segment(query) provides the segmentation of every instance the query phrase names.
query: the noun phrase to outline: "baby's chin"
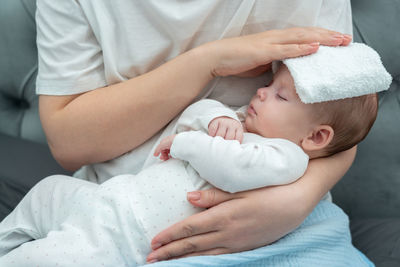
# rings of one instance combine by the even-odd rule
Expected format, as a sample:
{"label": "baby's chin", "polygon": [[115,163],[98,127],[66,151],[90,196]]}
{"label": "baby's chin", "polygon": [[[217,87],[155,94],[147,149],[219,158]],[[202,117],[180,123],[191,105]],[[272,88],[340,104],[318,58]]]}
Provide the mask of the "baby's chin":
{"label": "baby's chin", "polygon": [[243,124],[244,128],[244,131],[247,132],[251,133],[255,133],[254,129],[252,128],[254,128],[251,122],[251,117],[250,119],[249,115],[247,115]]}

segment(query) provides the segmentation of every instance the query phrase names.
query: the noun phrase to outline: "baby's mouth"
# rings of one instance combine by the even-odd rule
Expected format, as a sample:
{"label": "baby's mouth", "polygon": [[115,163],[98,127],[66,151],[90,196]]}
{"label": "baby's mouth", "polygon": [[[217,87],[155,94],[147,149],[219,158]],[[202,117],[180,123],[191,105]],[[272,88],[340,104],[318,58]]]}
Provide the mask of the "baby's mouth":
{"label": "baby's mouth", "polygon": [[257,115],[257,114],[252,104],[250,104],[247,111],[249,115],[250,114],[253,115]]}

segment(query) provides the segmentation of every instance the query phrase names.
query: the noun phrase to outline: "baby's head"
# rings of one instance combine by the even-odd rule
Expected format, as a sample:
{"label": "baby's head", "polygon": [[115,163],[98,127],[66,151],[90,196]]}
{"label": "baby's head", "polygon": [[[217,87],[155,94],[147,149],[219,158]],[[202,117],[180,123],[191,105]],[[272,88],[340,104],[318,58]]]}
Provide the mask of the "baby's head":
{"label": "baby's head", "polygon": [[250,102],[245,123],[247,131],[261,135],[270,138],[283,138],[291,141],[301,146],[306,153],[312,158],[328,156],[351,148],[365,138],[376,118],[378,106],[377,95],[374,94],[325,102],[310,104],[304,104],[297,95],[292,77],[286,66],[282,65],[274,76],[272,83],[266,87],[258,89],[257,93]]}

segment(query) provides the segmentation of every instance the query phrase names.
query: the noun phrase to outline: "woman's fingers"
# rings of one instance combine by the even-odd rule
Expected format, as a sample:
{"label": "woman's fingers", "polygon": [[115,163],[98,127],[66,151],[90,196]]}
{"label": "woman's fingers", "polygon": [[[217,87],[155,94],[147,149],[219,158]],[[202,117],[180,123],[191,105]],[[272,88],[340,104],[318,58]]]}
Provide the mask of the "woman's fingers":
{"label": "woman's fingers", "polygon": [[345,35],[345,37],[343,41],[342,46],[346,46],[350,44],[352,40],[352,36],[350,35]]}
{"label": "woman's fingers", "polygon": [[[217,230],[219,225],[225,221],[221,218],[224,216],[223,212],[217,213],[210,209],[191,216],[182,221],[171,226],[154,237],[151,243],[152,249],[155,249],[163,245],[179,239],[185,238],[199,234],[212,232]],[[240,194],[232,194],[213,188],[208,190],[189,192],[188,195],[188,200],[194,205],[198,207],[208,208],[236,198],[240,198]],[[215,219],[220,218],[222,219]]]}
{"label": "woman's fingers", "polygon": [[236,193],[234,194],[226,192],[223,191],[216,188],[211,188],[211,189],[199,191],[190,192],[187,194],[187,198],[190,203],[195,206],[202,208],[209,208],[217,205],[226,201],[231,200],[236,198],[240,198],[240,193]]}
{"label": "woman's fingers", "polygon": [[319,45],[334,46],[345,46],[351,43],[352,37],[351,35],[344,34],[326,29],[313,27],[306,28],[291,28],[280,30],[266,31],[265,47],[266,61],[279,60],[287,58],[297,57],[311,54],[317,52]]}
{"label": "woman's fingers", "polygon": [[351,36],[334,31],[317,27],[298,27],[296,28],[289,28],[281,30],[275,30],[266,32],[267,38],[271,44],[306,44],[315,42],[319,42],[323,45],[334,46],[342,45],[344,41],[350,39],[351,41]]}
{"label": "woman's fingers", "polygon": [[224,39],[208,43],[203,46],[207,54],[213,54],[213,60],[211,70],[212,76],[221,76],[238,75],[240,76],[258,74],[266,69],[264,66],[268,66],[272,61],[307,55],[317,52],[320,44],[332,46],[348,45],[351,41],[351,36],[336,32],[320,28],[289,28],[291,29],[273,30],[245,36]]}
{"label": "woman's fingers", "polygon": [[307,55],[314,53],[318,50],[319,46],[319,43],[313,43],[311,44],[286,44],[280,45],[282,44],[269,45],[266,49],[266,55],[264,55],[268,58],[266,60],[274,61],[275,60],[279,60]]}
{"label": "woman's fingers", "polygon": [[352,36],[320,28],[290,28],[292,29],[276,30],[265,33],[271,33],[271,37],[267,37],[270,43],[266,45],[265,50],[266,57],[264,60],[270,61],[277,60],[281,60],[287,58],[291,58],[308,55],[317,52],[320,45],[335,46],[346,46],[350,44],[352,39]]}
{"label": "woman's fingers", "polygon": [[[247,250],[262,246],[275,241],[299,225],[305,217],[300,205],[303,194],[293,194],[293,185],[289,186],[272,187],[249,191],[233,195],[235,199],[224,202],[200,213],[191,216],[183,221],[176,224],[163,231],[153,238],[151,245],[154,250],[148,257],[148,261],[175,258],[191,255],[204,255],[208,252],[219,253],[228,253]],[[227,248],[223,251],[217,249]],[[289,194],[287,199],[285,194]]]}
{"label": "woman's fingers", "polygon": [[[177,258],[181,258],[197,256],[203,255],[218,255],[232,253],[232,251],[227,248],[222,247],[220,248],[216,248],[208,250],[201,251],[187,254],[180,257],[175,257]],[[172,259],[174,259],[173,257]]]}
{"label": "woman's fingers", "polygon": [[219,231],[199,235],[195,235],[172,242],[153,251],[148,255],[147,260],[149,262],[156,260],[158,261],[177,258],[184,256],[185,257],[196,254],[197,255],[205,255],[205,253],[227,253],[227,249],[221,250],[216,242],[219,238]]}
{"label": "woman's fingers", "polygon": [[220,220],[216,220],[215,217],[220,217],[221,215],[209,210],[207,210],[200,213],[195,214],[171,226],[165,230],[158,234],[152,239],[151,246],[153,250],[160,248],[160,247],[173,241],[179,240],[185,238],[191,237],[196,235],[209,233],[217,230]]}

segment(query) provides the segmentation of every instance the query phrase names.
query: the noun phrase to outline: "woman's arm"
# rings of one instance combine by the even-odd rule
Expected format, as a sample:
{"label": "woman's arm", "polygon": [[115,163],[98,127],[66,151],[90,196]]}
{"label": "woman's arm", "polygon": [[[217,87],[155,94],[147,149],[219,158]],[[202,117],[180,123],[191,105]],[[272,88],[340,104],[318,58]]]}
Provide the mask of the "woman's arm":
{"label": "woman's arm", "polygon": [[194,99],[201,90],[213,77],[209,59],[203,55],[206,51],[202,49],[194,49],[184,54],[148,73],[121,83],[101,88],[78,95],[68,96],[57,96],[41,95],[39,99],[40,116],[51,149],[55,157],[64,168],[74,170],[86,164],[108,160],[116,157],[140,145],[162,128]]}
{"label": "woman's arm", "polygon": [[57,96],[41,95],[39,101],[40,117],[52,152],[60,164],[67,169],[75,170],[84,165],[92,163],[105,161],[116,157],[140,145],[152,136],[164,126],[191,102],[208,82],[216,76],[224,76],[240,74],[267,64],[274,60],[314,53],[318,50],[318,42],[325,45],[347,45],[351,39],[336,32],[317,28],[291,28],[291,29],[267,31],[262,33],[211,42],[182,54],[174,59],[145,74],[121,83],[101,88],[81,94],[66,96]]}
{"label": "woman's arm", "polygon": [[323,196],[336,184],[349,168],[355,157],[356,147],[330,157],[311,160],[308,168],[304,176],[292,184],[265,188],[233,194],[226,193],[217,189],[188,193],[188,199],[193,205],[206,208],[210,208],[170,227],[153,238],[152,243],[153,252],[148,256],[147,261],[162,260],[186,256],[203,255],[213,255],[248,250],[269,244],[284,236],[298,226],[314,208]]}

